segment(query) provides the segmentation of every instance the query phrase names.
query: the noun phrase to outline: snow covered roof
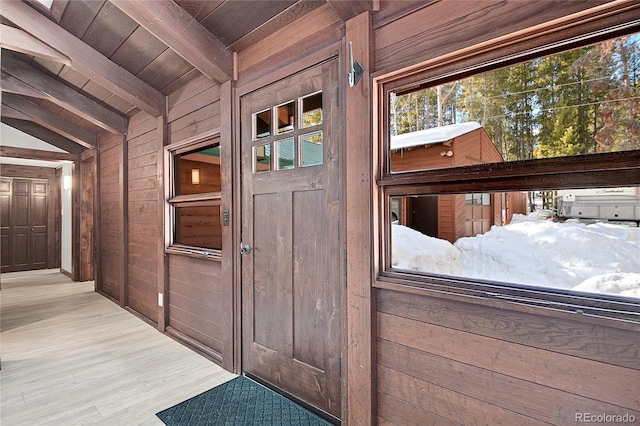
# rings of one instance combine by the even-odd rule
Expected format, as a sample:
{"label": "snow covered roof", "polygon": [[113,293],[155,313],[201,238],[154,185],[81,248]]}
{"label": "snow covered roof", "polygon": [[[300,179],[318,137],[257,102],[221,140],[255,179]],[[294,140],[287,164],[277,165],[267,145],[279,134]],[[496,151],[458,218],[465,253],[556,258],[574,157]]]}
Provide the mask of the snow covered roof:
{"label": "snow covered roof", "polygon": [[475,122],[467,122],[465,123],[460,123],[438,127],[403,134],[391,137],[391,148],[392,150],[437,143],[442,143],[470,132],[481,127],[479,123]]}

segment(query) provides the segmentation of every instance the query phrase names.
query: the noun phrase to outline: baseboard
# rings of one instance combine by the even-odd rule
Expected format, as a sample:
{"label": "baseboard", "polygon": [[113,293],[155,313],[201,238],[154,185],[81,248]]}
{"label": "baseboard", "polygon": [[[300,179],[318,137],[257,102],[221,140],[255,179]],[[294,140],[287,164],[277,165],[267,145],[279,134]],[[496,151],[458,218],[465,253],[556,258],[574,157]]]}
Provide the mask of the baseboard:
{"label": "baseboard", "polygon": [[73,280],[73,277],[71,272],[67,271],[62,268],[60,268],[60,272],[72,280]]}

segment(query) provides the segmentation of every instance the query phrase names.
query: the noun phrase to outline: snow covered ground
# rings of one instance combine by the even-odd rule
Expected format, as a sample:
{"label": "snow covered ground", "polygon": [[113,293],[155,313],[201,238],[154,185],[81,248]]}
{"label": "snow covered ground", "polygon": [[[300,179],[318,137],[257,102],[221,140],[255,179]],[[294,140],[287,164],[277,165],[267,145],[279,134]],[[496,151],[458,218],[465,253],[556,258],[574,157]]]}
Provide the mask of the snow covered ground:
{"label": "snow covered ground", "polygon": [[393,224],[392,265],[396,268],[478,278],[504,282],[613,294],[640,298],[640,227],[601,223],[586,224],[573,220],[554,222],[543,213],[526,216],[517,214],[509,225],[493,226],[489,232],[473,237],[461,238],[454,245],[447,241],[427,236],[405,226]]}

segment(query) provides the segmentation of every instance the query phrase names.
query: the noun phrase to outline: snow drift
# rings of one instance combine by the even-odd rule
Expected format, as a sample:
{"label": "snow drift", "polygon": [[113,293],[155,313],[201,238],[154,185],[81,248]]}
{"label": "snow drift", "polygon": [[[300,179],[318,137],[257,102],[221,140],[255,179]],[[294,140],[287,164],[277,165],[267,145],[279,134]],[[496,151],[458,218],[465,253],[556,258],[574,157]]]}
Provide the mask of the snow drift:
{"label": "snow drift", "polygon": [[401,225],[394,224],[392,234],[392,265],[397,268],[538,286],[571,289],[579,291],[606,293],[632,297],[640,297],[640,228],[606,223],[585,224],[574,220],[555,222],[539,215],[515,215],[511,223],[504,226],[493,226],[487,233],[473,237],[461,238],[453,245],[447,241],[427,236]]}

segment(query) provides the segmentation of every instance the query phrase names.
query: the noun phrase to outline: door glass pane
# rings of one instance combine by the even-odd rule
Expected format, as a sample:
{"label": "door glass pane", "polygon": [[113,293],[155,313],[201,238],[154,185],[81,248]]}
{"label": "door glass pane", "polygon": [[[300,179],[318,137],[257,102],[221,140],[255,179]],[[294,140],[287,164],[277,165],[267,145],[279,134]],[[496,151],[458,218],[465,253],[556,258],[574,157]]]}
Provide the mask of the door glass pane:
{"label": "door glass pane", "polygon": [[295,103],[296,102],[292,101],[276,107],[277,121],[277,134],[285,133],[294,130]]}
{"label": "door glass pane", "polygon": [[266,110],[261,112],[260,112],[253,115],[253,130],[254,128],[253,140],[255,140],[271,136],[271,110]]}
{"label": "door glass pane", "polygon": [[323,133],[320,131],[301,136],[301,166],[309,166],[318,165],[323,163]]}
{"label": "door glass pane", "polygon": [[254,167],[254,173],[270,172],[271,168],[271,148],[270,144],[266,144],[253,147]]}
{"label": "door glass pane", "polygon": [[287,139],[276,142],[277,156],[277,170],[291,169],[295,167],[295,146],[294,139]]}
{"label": "door glass pane", "polygon": [[313,127],[311,126],[321,125],[323,121],[322,102],[322,91],[314,94],[307,96],[301,99],[302,111],[302,128]]}

